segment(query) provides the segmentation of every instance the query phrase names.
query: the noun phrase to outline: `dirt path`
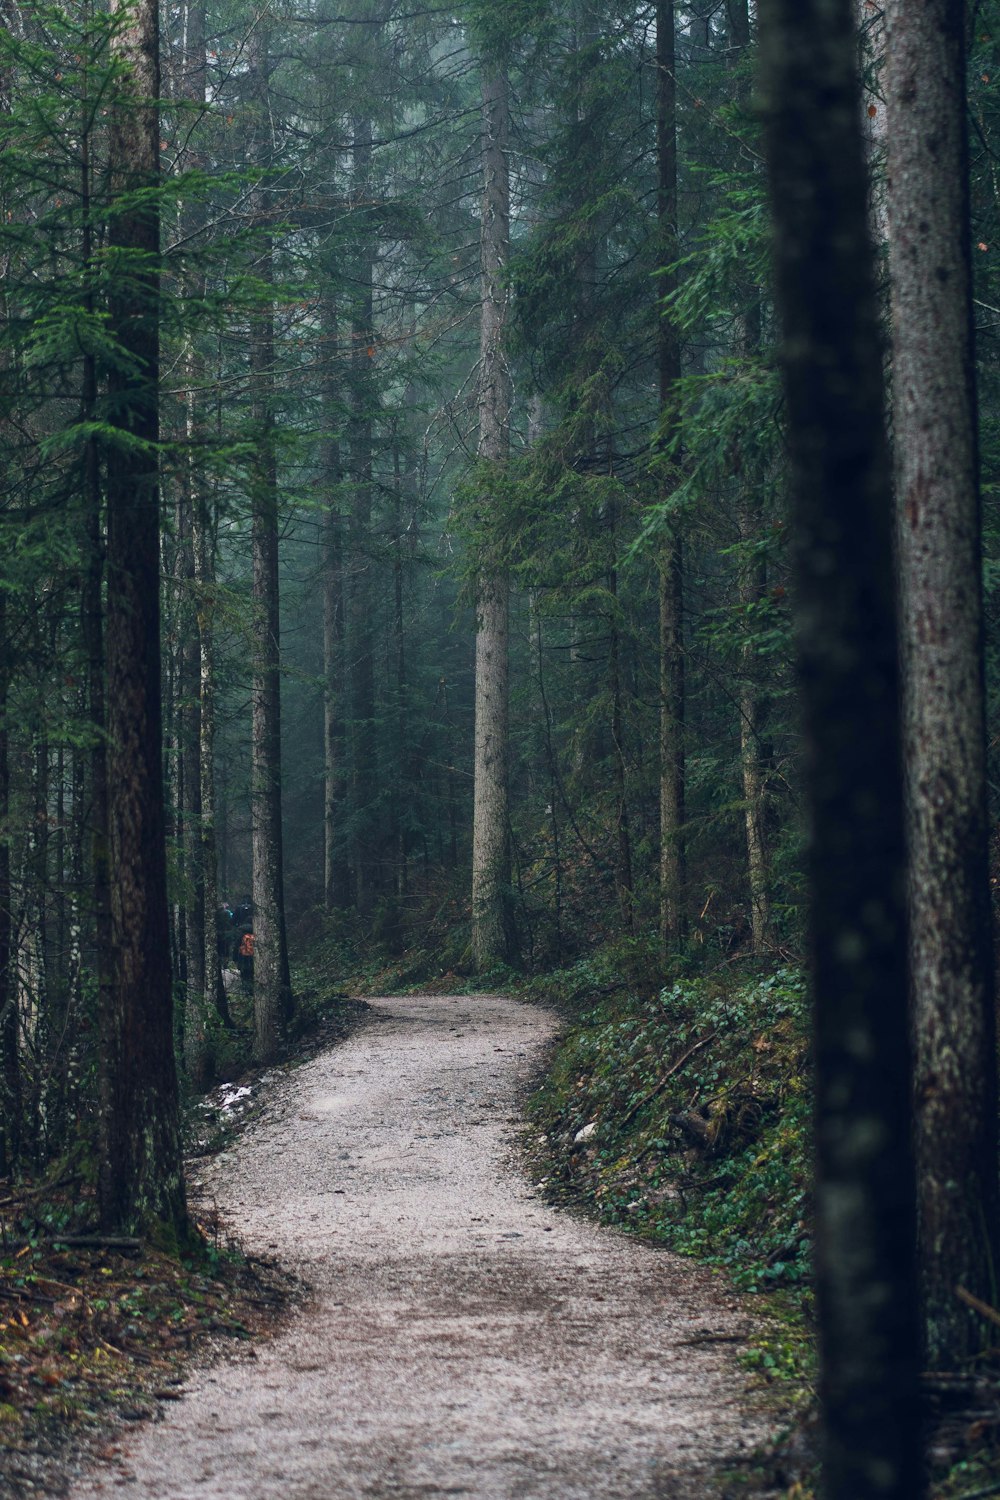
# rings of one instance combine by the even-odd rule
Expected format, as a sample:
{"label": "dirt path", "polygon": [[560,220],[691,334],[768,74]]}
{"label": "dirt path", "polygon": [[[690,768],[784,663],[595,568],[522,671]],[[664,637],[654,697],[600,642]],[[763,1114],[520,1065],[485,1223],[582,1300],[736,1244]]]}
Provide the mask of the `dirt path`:
{"label": "dirt path", "polygon": [[73,1490],[74,1500],[109,1492],[178,1500],[352,1500],[456,1495],[476,1500],[593,1500],[645,1497],[703,1500],[707,1471],[761,1439],[763,1429],[741,1410],[741,1382],[727,1336],[738,1334],[746,1319],[710,1273],[546,1206],[508,1157],[518,1095],[558,1022],[553,1015],[502,997],[433,997],[375,1000],[372,1018],[348,1042],[283,1078],[266,1117],[203,1174],[225,1215],[253,1250],[279,1251],[315,1288],[315,1301],[278,1339],[193,1378],[183,1401],[128,1443],[124,1457]]}

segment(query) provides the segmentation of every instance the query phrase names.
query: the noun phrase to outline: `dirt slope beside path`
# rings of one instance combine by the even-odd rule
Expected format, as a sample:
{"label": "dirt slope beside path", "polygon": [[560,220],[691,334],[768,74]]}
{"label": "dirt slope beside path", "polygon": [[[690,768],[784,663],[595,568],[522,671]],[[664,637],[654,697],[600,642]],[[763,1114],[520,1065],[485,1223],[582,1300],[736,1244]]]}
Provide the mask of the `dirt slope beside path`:
{"label": "dirt slope beside path", "polygon": [[278,1339],[193,1378],[184,1401],[131,1441],[122,1467],[108,1466],[72,1491],[75,1500],[108,1492],[180,1500],[344,1500],[454,1495],[479,1500],[600,1500],[606,1497],[704,1497],[706,1471],[763,1436],[740,1409],[741,1385],[730,1346],[705,1339],[737,1332],[745,1320],[711,1274],[546,1206],[507,1157],[519,1091],[558,1021],[551,1014],[499,996],[376,999],[372,1017],[348,1042],[283,1078],[268,1115],[203,1174],[223,1213],[253,1250],[277,1252],[311,1281],[316,1300]]}

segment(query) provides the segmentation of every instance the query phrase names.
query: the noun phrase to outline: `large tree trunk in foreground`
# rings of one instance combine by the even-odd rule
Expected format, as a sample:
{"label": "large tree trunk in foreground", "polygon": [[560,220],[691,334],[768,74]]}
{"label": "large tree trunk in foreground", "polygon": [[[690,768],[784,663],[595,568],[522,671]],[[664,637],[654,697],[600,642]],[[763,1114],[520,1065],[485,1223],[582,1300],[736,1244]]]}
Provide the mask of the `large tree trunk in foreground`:
{"label": "large tree trunk in foreground", "polygon": [[[515,947],[510,895],[511,871],[508,795],[508,648],[509,586],[506,571],[490,555],[495,528],[491,518],[484,518],[487,555],[482,559],[477,590],[473,852],[472,879],[472,947],[478,972],[512,960]],[[509,429],[512,389],[504,346],[507,299],[502,277],[509,246],[509,165],[507,155],[509,104],[507,78],[500,68],[484,62],[482,88],[484,194],[481,233],[482,306],[481,315],[481,367],[479,397],[479,457],[497,466],[506,462],[509,452]],[[483,509],[494,503],[489,495],[482,497]]]}
{"label": "large tree trunk in foreground", "polygon": [[108,768],[113,971],[110,1024],[107,1029],[107,1112],[100,1189],[103,1227],[130,1230],[156,1227],[161,1235],[184,1236],[187,1230],[174,1050],[166,879],[161,732],[158,441],[159,218],[155,201],[134,199],[137,190],[155,188],[158,181],[158,16],[154,0],[143,0],[115,39],[115,51],[129,71],[114,111],[110,139],[110,162],[115,192],[125,203],[111,218],[109,241],[114,278],[109,299],[109,327],[130,367],[113,369],[109,377],[110,422],[123,434],[121,442],[109,441],[107,457],[107,570]]}
{"label": "large tree trunk in foreground", "polygon": [[784,359],[797,550],[798,652],[805,721],[807,802],[809,814],[810,951],[815,1010],[817,1283],[824,1434],[824,1494],[831,1500],[917,1500],[923,1490],[916,1304],[903,806],[889,468],[883,425],[882,365],[863,165],[853,0],[761,0],[759,11],[779,302],[784,324]]}
{"label": "large tree trunk in foreground", "polygon": [[947,0],[889,0],[886,74],[888,106],[890,265],[893,321],[893,400],[904,656],[904,698],[911,864],[911,943],[915,1008],[919,1238],[928,1359],[933,1368],[950,1368],[981,1351],[990,1327],[957,1298],[956,1285],[995,1302],[999,1248],[996,1063],[992,936],[989,898],[979,490],[973,353],[963,8]]}

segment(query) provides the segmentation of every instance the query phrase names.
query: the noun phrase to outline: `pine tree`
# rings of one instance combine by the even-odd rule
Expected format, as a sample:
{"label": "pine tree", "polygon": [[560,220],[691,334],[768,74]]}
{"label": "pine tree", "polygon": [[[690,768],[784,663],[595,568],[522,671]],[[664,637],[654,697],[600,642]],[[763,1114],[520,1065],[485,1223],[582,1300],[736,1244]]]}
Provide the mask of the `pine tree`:
{"label": "pine tree", "polygon": [[894,0],[887,6],[888,202],[893,339],[893,415],[902,606],[913,983],[915,1003],[917,1135],[921,1264],[930,1367],[950,1369],[978,1353],[984,1333],[980,1320],[954,1293],[957,1284],[981,1299],[991,1299],[1000,1250],[993,933],[989,902],[981,577],[981,535],[972,322],[965,74],[965,17],[945,0]]}
{"label": "pine tree", "polygon": [[[508,578],[488,542],[478,572],[476,608],[476,681],[475,764],[472,885],[472,940],[476,970],[485,971],[512,960],[515,948],[510,901],[511,866],[508,800],[509,755],[508,732]],[[484,192],[481,237],[482,293],[478,452],[494,482],[508,457],[512,390],[504,339],[507,300],[502,276],[509,253],[509,117],[508,82],[502,63],[492,59],[483,63],[482,103]],[[488,512],[496,503],[487,492],[478,502]],[[497,529],[492,515],[483,528],[488,536]]]}
{"label": "pine tree", "polygon": [[815,1018],[817,1287],[823,1419],[823,1493],[831,1500],[915,1500],[923,1492],[914,1244],[914,1180],[910,1138],[911,1102],[901,740],[888,455],[883,426],[882,363],[862,147],[853,0],[762,0],[759,11],[778,296],[781,313],[797,561],[798,656],[803,708],[809,829],[810,949]]}
{"label": "pine tree", "polygon": [[121,94],[115,104],[109,146],[111,176],[116,196],[110,219],[109,245],[115,274],[108,313],[121,355],[109,376],[109,419],[115,433],[107,452],[107,697],[110,877],[113,959],[105,1158],[101,1182],[101,1213],[105,1228],[161,1227],[159,1231],[183,1238],[187,1232],[173,1036],[171,980],[169,964],[161,726],[159,576],[158,395],[159,353],[159,221],[155,193],[159,169],[159,32],[156,0],[142,0],[127,12],[119,10],[114,45],[123,70]]}

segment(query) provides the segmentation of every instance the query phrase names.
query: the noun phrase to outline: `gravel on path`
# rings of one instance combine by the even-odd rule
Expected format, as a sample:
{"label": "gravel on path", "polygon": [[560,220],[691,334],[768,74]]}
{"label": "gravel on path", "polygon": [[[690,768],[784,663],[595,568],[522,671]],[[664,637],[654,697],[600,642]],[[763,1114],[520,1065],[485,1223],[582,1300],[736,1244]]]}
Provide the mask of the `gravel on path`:
{"label": "gravel on path", "polygon": [[478,1500],[704,1499],[710,1473],[766,1438],[764,1420],[750,1413],[734,1353],[747,1318],[719,1279],[701,1268],[546,1205],[512,1159],[519,1101],[559,1023],[554,1014],[501,996],[407,997],[372,1000],[372,1015],[347,1042],[281,1078],[266,1113],[229,1152],[200,1169],[204,1187],[251,1252],[276,1254],[311,1283],[314,1298],[279,1336],[196,1375],[163,1421],[125,1439],[120,1455],[74,1487],[71,1500],[118,1494],[175,1500],[400,1500],[449,1495]]}

